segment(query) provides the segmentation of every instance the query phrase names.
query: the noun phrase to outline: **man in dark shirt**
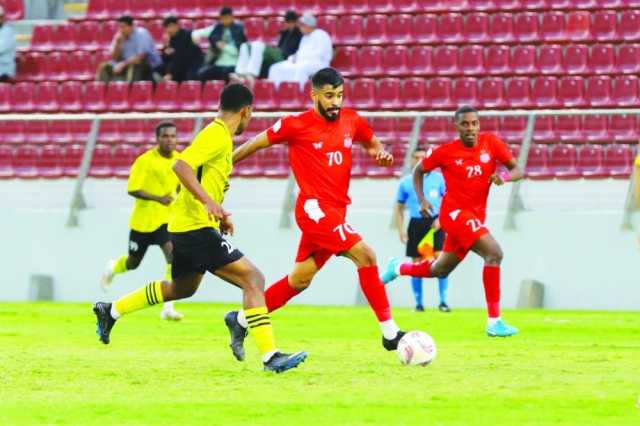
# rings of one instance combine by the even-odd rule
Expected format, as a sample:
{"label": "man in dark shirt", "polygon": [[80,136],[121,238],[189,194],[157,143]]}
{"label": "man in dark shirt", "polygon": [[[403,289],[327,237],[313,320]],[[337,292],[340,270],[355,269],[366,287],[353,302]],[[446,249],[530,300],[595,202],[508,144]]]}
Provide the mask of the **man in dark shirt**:
{"label": "man in dark shirt", "polygon": [[197,70],[202,66],[204,54],[198,45],[194,43],[191,31],[181,28],[175,15],[164,18],[163,25],[165,30],[164,39],[165,42],[163,50],[164,73],[163,80],[183,81],[196,79]]}

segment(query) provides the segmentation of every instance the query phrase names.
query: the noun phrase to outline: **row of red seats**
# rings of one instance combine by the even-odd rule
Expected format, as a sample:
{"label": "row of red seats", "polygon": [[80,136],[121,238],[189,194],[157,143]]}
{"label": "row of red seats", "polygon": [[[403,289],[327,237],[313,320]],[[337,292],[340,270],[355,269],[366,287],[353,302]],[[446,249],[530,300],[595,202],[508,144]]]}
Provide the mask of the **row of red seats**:
{"label": "row of red seats", "polygon": [[[631,171],[634,152],[632,147],[624,145],[597,146],[591,145],[580,147],[562,144],[550,147],[543,145],[533,145],[529,152],[526,174],[531,179],[615,178],[628,178]],[[14,147],[0,145],[0,178],[46,178],[51,179],[77,176],[84,149],[84,145],[72,145],[68,146],[48,145],[42,147],[27,145]],[[105,178],[116,177],[127,178],[132,161],[149,146],[140,147],[124,144],[115,146],[96,145],[89,173],[90,177]],[[287,175],[289,170],[288,159],[285,147],[273,147],[237,165],[234,173],[239,176],[261,176],[282,177]],[[379,168],[362,150],[354,150],[353,175],[357,177],[362,176],[385,177],[399,174],[399,167],[392,169]],[[397,144],[396,155],[400,154],[407,148]],[[514,156],[519,154],[519,146],[511,146]]]}
{"label": "row of red seats", "polygon": [[5,12],[5,18],[10,21],[22,19],[24,15],[24,0],[0,0],[0,5],[4,8]]}
{"label": "row of red seats", "polygon": [[471,11],[556,10],[618,8],[627,8],[640,7],[640,1],[636,0],[361,0],[357,1],[345,0],[237,0],[230,2],[223,0],[90,0],[86,18],[100,20],[116,18],[125,13],[140,18],[162,17],[170,14],[192,18],[204,16],[217,17],[222,6],[227,5],[233,6],[234,14],[238,16],[259,16],[282,15],[287,8],[316,13],[343,14],[362,14],[402,12],[407,13],[460,11],[464,12]]}

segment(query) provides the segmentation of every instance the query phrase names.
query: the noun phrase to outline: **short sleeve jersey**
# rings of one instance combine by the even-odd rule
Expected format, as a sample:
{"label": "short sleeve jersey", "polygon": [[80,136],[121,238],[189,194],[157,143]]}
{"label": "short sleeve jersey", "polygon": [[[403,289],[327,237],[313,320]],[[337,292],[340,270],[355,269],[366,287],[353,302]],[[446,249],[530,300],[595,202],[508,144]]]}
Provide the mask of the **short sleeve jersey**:
{"label": "short sleeve jersey", "polygon": [[[442,174],[438,172],[433,172],[423,177],[423,189],[425,197],[432,206],[433,210],[431,213],[435,216],[439,214],[442,198],[445,193],[445,183]],[[407,175],[401,179],[396,198],[398,203],[406,205],[408,209],[411,218],[421,218],[420,205],[413,183],[413,175]]]}
{"label": "short sleeve jersey", "polygon": [[434,149],[430,149],[422,161],[422,165],[425,171],[430,171],[439,167],[443,174],[447,189],[442,205],[442,215],[456,209],[471,210],[484,222],[486,214],[486,204],[490,186],[490,176],[495,173],[498,163],[504,164],[510,161],[513,157],[506,144],[494,134],[488,133],[479,133],[477,144],[473,147],[467,147],[458,139]]}
{"label": "short sleeve jersey", "polygon": [[[232,137],[225,123],[217,119],[200,131],[191,144],[180,155],[180,159],[192,168],[197,178],[209,196],[217,203],[222,204],[225,193],[229,186],[229,179],[232,169]],[[179,233],[208,227],[219,228],[219,222],[215,219],[210,219],[205,207],[190,191],[182,187],[174,204],[168,228],[170,232]]]}
{"label": "short sleeve jersey", "polygon": [[270,144],[286,143],[289,148],[289,161],[299,187],[301,199],[316,199],[340,206],[347,206],[351,201],[348,195],[352,164],[352,144],[359,143],[366,147],[372,140],[373,132],[367,122],[353,110],[343,107],[337,120],[329,121],[312,109],[297,115],[288,116],[276,122],[266,133]]}
{"label": "short sleeve jersey", "polygon": [[[127,186],[127,192],[143,191],[156,196],[175,195],[179,181],[172,169],[172,165],[179,154],[174,150],[170,159],[159,154],[158,148],[152,148],[136,158],[131,168]],[[129,224],[131,229],[143,233],[153,232],[162,225],[168,223],[171,208],[155,201],[136,198],[134,207]]]}

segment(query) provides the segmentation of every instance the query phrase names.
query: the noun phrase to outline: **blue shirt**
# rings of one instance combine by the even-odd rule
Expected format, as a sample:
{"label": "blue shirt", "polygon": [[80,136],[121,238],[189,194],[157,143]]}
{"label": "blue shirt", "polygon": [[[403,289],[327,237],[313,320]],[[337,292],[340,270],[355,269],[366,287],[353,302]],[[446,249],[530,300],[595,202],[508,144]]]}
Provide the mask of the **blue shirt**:
{"label": "blue shirt", "polygon": [[[130,59],[132,57],[142,53],[146,54],[146,60],[150,67],[154,68],[162,64],[162,60],[156,48],[154,39],[146,28],[136,26],[130,36],[122,45],[121,58],[118,62]],[[114,47],[112,44],[112,51]]]}
{"label": "blue shirt", "polygon": [[[436,217],[439,213],[443,195],[445,194],[445,183],[442,174],[438,172],[432,172],[424,176],[423,187],[425,197],[432,206],[432,210],[430,213]],[[413,183],[413,175],[407,175],[401,179],[397,194],[397,203],[406,204],[409,209],[411,218],[419,218],[423,216],[420,213],[420,205]]]}

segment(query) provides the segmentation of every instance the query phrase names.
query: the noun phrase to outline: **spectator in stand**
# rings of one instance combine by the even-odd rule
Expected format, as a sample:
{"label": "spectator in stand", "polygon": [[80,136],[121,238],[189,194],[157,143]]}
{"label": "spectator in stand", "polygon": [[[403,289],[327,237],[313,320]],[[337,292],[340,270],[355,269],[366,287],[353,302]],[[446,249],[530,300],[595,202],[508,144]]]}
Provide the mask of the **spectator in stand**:
{"label": "spectator in stand", "polygon": [[178,20],[175,16],[169,16],[164,19],[163,26],[165,30],[163,54],[162,56],[164,65],[163,74],[163,79],[176,81],[195,80],[197,77],[197,71],[202,66],[204,56],[202,51],[198,45],[194,42],[191,31],[180,27]]}
{"label": "spectator in stand", "polygon": [[114,37],[111,47],[112,60],[100,64],[96,79],[107,82],[117,80],[129,81],[150,80],[154,71],[162,66],[162,60],[155,46],[155,42],[146,28],[134,26],[133,17],[125,15],[118,19],[119,28]]}
{"label": "spectator in stand", "polygon": [[312,74],[321,69],[329,66],[333,55],[332,43],[329,35],[326,31],[316,28],[317,24],[316,18],[311,14],[304,14],[299,20],[300,29],[303,35],[301,39],[299,47],[296,53],[288,57],[287,60],[275,64],[270,67],[268,77],[276,86],[283,82],[287,81],[298,82],[302,88]]}
{"label": "spectator in stand", "polygon": [[256,78],[261,77],[266,77],[269,69],[273,64],[285,60],[297,51],[302,37],[302,34],[298,26],[298,14],[292,10],[288,10],[285,15],[285,25],[284,29],[280,31],[280,37],[277,46],[266,46],[264,42],[260,41],[248,42],[241,45],[239,54],[239,58],[235,70],[230,76],[231,80],[253,87]]}
{"label": "spectator in stand", "polygon": [[220,12],[219,22],[214,28],[209,36],[210,50],[205,61],[206,64],[198,70],[198,78],[201,80],[223,80],[228,81],[229,76],[235,69],[238,59],[240,46],[247,41],[243,25],[234,20],[232,9],[229,7],[223,7]]}
{"label": "spectator in stand", "polygon": [[15,77],[16,67],[16,44],[14,31],[5,21],[5,9],[0,5],[0,82],[6,82],[11,80]]}

